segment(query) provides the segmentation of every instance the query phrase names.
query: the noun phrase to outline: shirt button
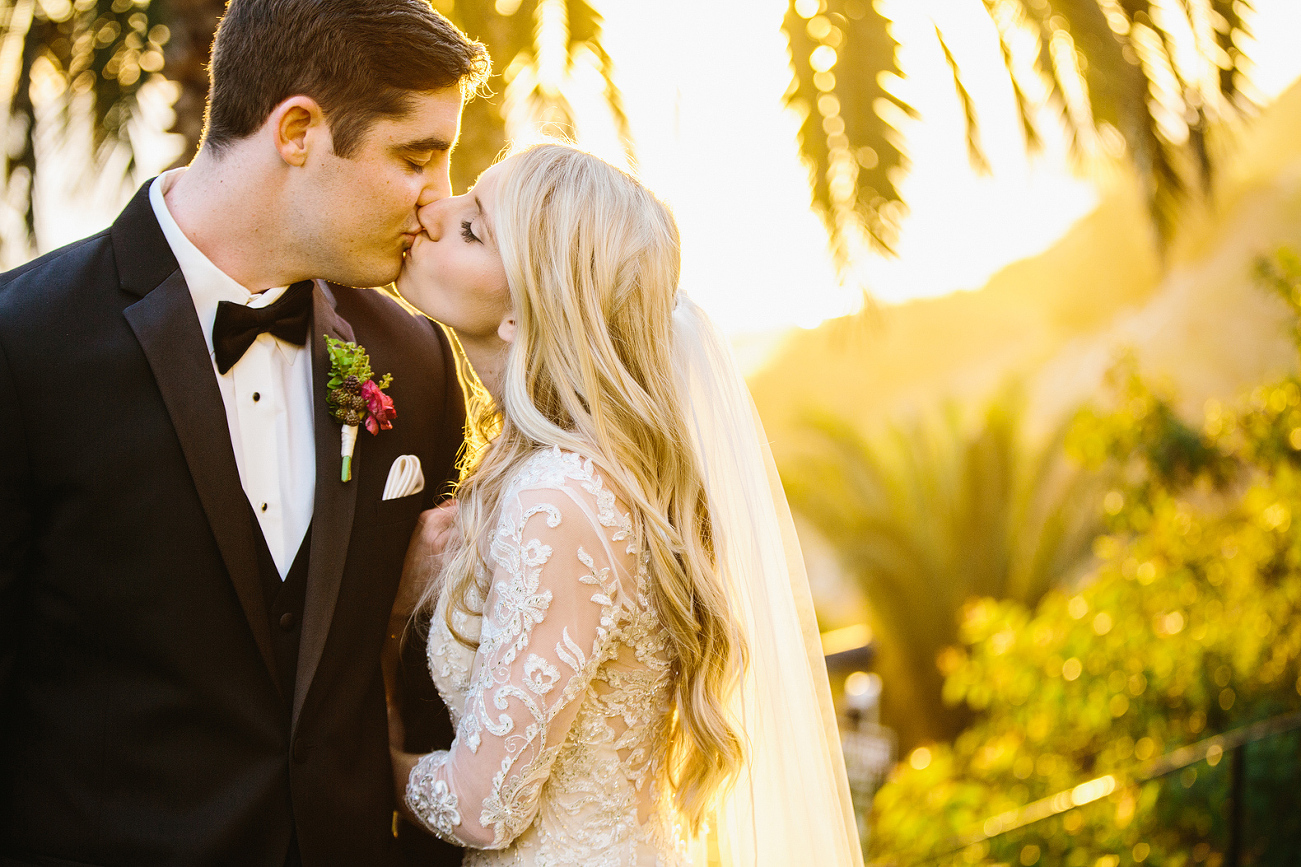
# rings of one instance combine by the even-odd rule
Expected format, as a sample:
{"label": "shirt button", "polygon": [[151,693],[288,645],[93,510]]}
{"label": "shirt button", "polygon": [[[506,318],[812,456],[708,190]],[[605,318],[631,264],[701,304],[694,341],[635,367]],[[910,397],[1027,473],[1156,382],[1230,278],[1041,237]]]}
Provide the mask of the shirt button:
{"label": "shirt button", "polygon": [[296,624],[296,615],[292,612],[284,612],[279,619],[279,624],[282,629],[287,632],[292,630]]}
{"label": "shirt button", "polygon": [[252,395],[252,398],[255,403],[256,402],[260,401],[260,393],[255,391]]}
{"label": "shirt button", "polygon": [[260,509],[262,512],[266,512],[268,508],[268,504],[264,502],[260,505]]}

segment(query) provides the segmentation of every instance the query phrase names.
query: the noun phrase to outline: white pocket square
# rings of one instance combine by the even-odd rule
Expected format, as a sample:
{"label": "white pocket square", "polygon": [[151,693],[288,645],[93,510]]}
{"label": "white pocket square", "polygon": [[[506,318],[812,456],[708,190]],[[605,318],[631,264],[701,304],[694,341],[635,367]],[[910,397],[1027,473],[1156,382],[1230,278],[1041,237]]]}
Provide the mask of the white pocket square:
{"label": "white pocket square", "polygon": [[391,467],[382,496],[383,501],[400,498],[416,494],[424,489],[425,483],[419,458],[414,455],[402,455],[395,460]]}

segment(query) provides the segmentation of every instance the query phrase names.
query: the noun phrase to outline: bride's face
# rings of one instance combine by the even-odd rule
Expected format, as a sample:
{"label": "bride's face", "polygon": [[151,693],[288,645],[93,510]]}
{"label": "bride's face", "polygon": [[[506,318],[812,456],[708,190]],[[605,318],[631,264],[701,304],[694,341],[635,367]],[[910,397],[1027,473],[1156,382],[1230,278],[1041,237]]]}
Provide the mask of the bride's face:
{"label": "bride's face", "polygon": [[401,296],[431,318],[455,329],[463,342],[492,341],[497,338],[512,310],[505,274],[494,231],[493,218],[500,163],[482,174],[474,188],[464,195],[443,199],[423,207],[417,212],[425,232],[417,236],[406,258],[396,285]]}

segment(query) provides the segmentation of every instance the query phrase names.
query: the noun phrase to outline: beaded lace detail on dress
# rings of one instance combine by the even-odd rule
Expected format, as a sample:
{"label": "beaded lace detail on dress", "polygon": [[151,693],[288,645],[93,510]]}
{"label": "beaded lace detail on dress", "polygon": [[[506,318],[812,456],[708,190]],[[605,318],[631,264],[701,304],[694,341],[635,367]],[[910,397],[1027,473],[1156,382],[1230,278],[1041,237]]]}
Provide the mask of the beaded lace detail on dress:
{"label": "beaded lace detail on dress", "polygon": [[408,781],[407,802],[429,830],[447,841],[470,848],[464,865],[600,865],[614,867],[687,864],[685,848],[676,836],[673,811],[656,785],[671,707],[672,674],[665,637],[646,594],[646,559],[635,547],[631,519],[587,458],[552,448],[530,457],[506,492],[489,553],[492,575],[479,575],[480,598],[469,600],[482,616],[458,616],[457,631],[480,642],[476,652],[457,641],[447,628],[442,603],[432,620],[428,646],[430,671],[458,731],[451,748],[423,757]]}

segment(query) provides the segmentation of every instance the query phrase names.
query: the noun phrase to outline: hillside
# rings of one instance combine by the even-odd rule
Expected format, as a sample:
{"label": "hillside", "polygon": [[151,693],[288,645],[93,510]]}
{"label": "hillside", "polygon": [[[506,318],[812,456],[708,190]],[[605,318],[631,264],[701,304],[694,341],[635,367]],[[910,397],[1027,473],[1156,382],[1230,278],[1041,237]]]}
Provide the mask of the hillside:
{"label": "hillside", "polygon": [[1216,189],[1216,207],[1186,220],[1164,271],[1156,258],[1142,206],[1133,185],[1116,184],[1099,207],[1042,254],[1008,265],[980,290],[874,309],[868,314],[829,321],[816,329],[794,332],[768,365],[750,378],[751,387],[778,457],[798,436],[800,422],[809,412],[831,410],[849,416],[867,428],[951,399],[964,403],[985,398],[1011,378],[1026,383],[1032,419],[1042,424],[1056,419],[1093,395],[1120,350],[1132,346],[1143,370],[1175,385],[1188,412],[1198,414],[1207,397],[1230,398],[1247,385],[1295,365],[1295,354],[1285,332],[1283,306],[1252,285],[1253,260],[1287,243],[1301,248],[1301,123],[1301,87],[1291,88],[1240,135],[1230,167]]}

